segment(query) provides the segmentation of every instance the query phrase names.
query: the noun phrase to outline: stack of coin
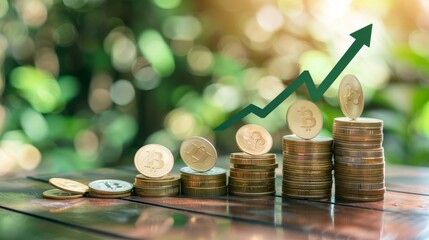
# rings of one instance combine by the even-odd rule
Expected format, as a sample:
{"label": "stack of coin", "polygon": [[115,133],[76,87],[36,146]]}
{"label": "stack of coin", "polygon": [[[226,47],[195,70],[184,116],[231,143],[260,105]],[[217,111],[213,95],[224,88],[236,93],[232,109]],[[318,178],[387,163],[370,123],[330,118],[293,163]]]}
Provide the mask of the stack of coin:
{"label": "stack of coin", "polygon": [[180,169],[181,177],[181,184],[182,194],[190,196],[200,197],[217,196],[225,195],[227,193],[226,170],[221,168],[216,167],[212,167],[210,170],[202,172],[196,171],[188,167],[184,167]]}
{"label": "stack of coin", "polygon": [[63,200],[79,198],[83,197],[83,195],[89,191],[89,189],[87,185],[72,180],[61,178],[51,178],[49,181],[50,184],[56,188],[57,189],[51,189],[43,192],[43,197],[48,199]]}
{"label": "stack of coin", "polygon": [[125,181],[119,180],[109,179],[106,179],[102,180],[97,180],[92,182],[88,184],[89,190],[89,197],[104,198],[121,198],[130,196],[133,189],[133,185],[132,184]]}
{"label": "stack of coin", "polygon": [[153,178],[147,177],[139,173],[135,178],[134,187],[134,191],[135,195],[145,197],[160,197],[175,196],[179,194],[180,186],[180,177],[175,175],[168,175],[158,178]]}
{"label": "stack of coin", "polygon": [[384,158],[384,150],[382,146],[383,136],[383,124],[382,120],[367,118],[358,118],[354,120],[344,117],[339,118],[335,118],[333,127],[335,163],[335,194],[337,198],[348,200],[363,201],[376,201],[384,199],[385,187],[384,167],[385,163]]}
{"label": "stack of coin", "polygon": [[273,153],[268,153],[260,155],[252,155],[245,153],[230,153],[230,160],[233,166],[230,168],[229,183],[229,193],[235,195],[248,196],[252,196],[273,195],[275,192],[275,169],[279,166],[276,162],[276,155]]}
{"label": "stack of coin", "polygon": [[162,197],[179,195],[180,190],[180,176],[168,175],[172,169],[174,164],[174,159],[170,150],[163,146],[158,144],[149,144],[142,147],[136,152],[134,160],[136,168],[141,174],[136,175],[134,185],[136,195],[144,197]]}
{"label": "stack of coin", "polygon": [[329,198],[331,194],[332,182],[332,171],[333,167],[332,160],[332,146],[333,140],[329,137],[324,137],[318,136],[309,140],[305,140],[293,135],[288,135],[283,137],[283,183],[282,190],[283,196],[287,196],[296,198],[313,199],[322,199]]}

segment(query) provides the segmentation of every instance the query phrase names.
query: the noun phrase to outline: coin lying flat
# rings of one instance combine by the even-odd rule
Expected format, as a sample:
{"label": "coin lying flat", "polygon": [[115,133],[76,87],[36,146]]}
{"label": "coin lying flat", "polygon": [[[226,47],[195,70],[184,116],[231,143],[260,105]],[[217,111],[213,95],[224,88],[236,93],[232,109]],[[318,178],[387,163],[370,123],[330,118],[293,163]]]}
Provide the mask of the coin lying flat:
{"label": "coin lying flat", "polygon": [[287,120],[288,126],[292,133],[299,137],[303,139],[311,139],[317,136],[321,130],[323,125],[323,119],[320,111],[317,106],[313,103],[309,101],[305,100],[297,100],[294,104],[290,106],[287,112]]}
{"label": "coin lying flat", "polygon": [[258,125],[254,124],[248,124],[241,127],[237,132],[235,137],[239,149],[244,152],[254,155],[261,155],[267,153],[271,149],[273,142],[272,138],[269,132],[264,128]]}
{"label": "coin lying flat", "polygon": [[90,183],[89,184],[90,192],[96,194],[122,194],[129,193],[133,189],[133,185],[132,184],[125,181],[119,180],[110,179],[107,179],[103,180],[97,180]]}
{"label": "coin lying flat", "polygon": [[174,158],[170,150],[163,146],[158,144],[149,144],[140,148],[136,153],[134,158],[134,162],[137,169],[140,173],[148,177],[153,177],[155,178],[164,176],[168,174],[172,170],[174,163]]}
{"label": "coin lying flat", "polygon": [[76,194],[68,192],[58,189],[51,189],[43,192],[43,197],[49,199],[63,200],[80,198],[84,196],[81,194]]}
{"label": "coin lying flat", "polygon": [[50,180],[49,178],[49,183],[53,186],[64,191],[76,194],[83,194],[87,192],[88,192],[89,189],[87,185],[80,183],[76,181],[71,180],[62,178],[51,178]]}
{"label": "coin lying flat", "polygon": [[363,92],[361,85],[358,79],[353,75],[348,74],[344,77],[340,83],[338,95],[341,109],[344,115],[352,119],[356,119],[362,114],[364,105]]}
{"label": "coin lying flat", "polygon": [[217,153],[215,148],[207,139],[197,136],[192,137],[188,138],[183,141],[180,147],[180,153],[181,157],[188,167],[196,171],[202,172],[210,170],[215,164],[217,159]]}

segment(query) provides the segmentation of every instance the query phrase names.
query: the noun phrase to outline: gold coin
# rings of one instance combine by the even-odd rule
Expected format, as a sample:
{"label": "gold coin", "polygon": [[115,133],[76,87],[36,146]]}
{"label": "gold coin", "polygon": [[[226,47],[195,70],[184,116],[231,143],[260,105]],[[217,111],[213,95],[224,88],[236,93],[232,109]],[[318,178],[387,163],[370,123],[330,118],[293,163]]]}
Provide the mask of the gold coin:
{"label": "gold coin", "polygon": [[327,198],[331,196],[331,189],[316,190],[304,189],[294,189],[282,188],[282,194],[283,196],[287,196],[295,198],[314,199],[318,199]]}
{"label": "gold coin", "polygon": [[227,185],[226,180],[226,179],[221,180],[223,181],[209,181],[211,180],[205,181],[196,181],[188,180],[186,181],[182,180],[182,186],[200,188],[204,188],[221,187]]}
{"label": "gold coin", "polygon": [[229,193],[233,195],[242,196],[247,196],[251,197],[260,196],[270,196],[275,194],[275,191],[262,192],[258,192],[254,193],[246,192],[235,191],[229,190]]}
{"label": "gold coin", "polygon": [[248,179],[252,179],[256,180],[263,179],[271,178],[275,177],[275,171],[273,170],[244,170],[240,169],[230,168],[230,174],[229,174],[231,177]]}
{"label": "gold coin", "polygon": [[230,154],[230,158],[241,159],[276,159],[276,154],[272,153],[268,153],[260,155],[252,155],[245,153],[240,152],[238,153],[232,153]]}
{"label": "gold coin", "polygon": [[136,153],[134,158],[134,162],[136,167],[139,172],[145,176],[157,178],[162,177],[168,174],[172,170],[174,163],[174,159],[172,154],[170,150],[162,145],[156,144],[149,144],[140,148]]}
{"label": "gold coin", "polygon": [[249,154],[256,155],[261,155],[269,152],[272,146],[273,142],[272,138],[269,132],[264,128],[258,125],[254,124],[248,124],[241,127],[237,132],[235,137],[237,145],[240,150]]}
{"label": "gold coin", "polygon": [[275,184],[275,178],[266,179],[262,180],[255,180],[243,179],[231,177],[228,178],[229,182],[229,185],[241,186],[245,187],[248,186],[252,186],[256,187],[261,186],[261,187],[268,186]]}
{"label": "gold coin", "polygon": [[335,192],[340,192],[344,194],[350,193],[351,194],[358,195],[362,195],[377,196],[384,195],[386,189],[385,187],[378,189],[365,190],[361,189],[355,189],[347,188],[336,185],[335,186]]}
{"label": "gold coin", "polygon": [[43,192],[43,197],[49,199],[63,200],[80,198],[84,196],[81,194],[76,194],[69,192],[64,191],[59,189],[51,189]]}
{"label": "gold coin", "polygon": [[385,165],[384,163],[372,164],[356,164],[344,163],[337,162],[336,161],[335,166],[337,169],[354,169],[365,170],[369,170],[384,169]]}
{"label": "gold coin", "polygon": [[341,156],[337,156],[335,157],[335,161],[336,163],[351,164],[378,164],[385,163],[385,161],[384,157],[366,158],[345,157]]}
{"label": "gold coin", "polygon": [[195,188],[182,186],[182,194],[186,195],[195,196],[202,196],[206,197],[213,196],[221,196],[226,194],[227,192],[227,188],[226,186],[210,188]]}
{"label": "gold coin", "polygon": [[337,199],[348,200],[354,201],[369,202],[376,201],[380,201],[384,200],[384,195],[382,196],[368,196],[360,195],[344,194],[336,193],[335,196],[337,202]]}
{"label": "gold coin", "polygon": [[122,198],[131,196],[131,195],[130,191],[129,193],[115,194],[100,194],[91,192],[87,195],[90,197],[99,198],[111,199]]}
{"label": "gold coin", "polygon": [[306,176],[301,176],[285,175],[283,176],[283,180],[292,181],[309,182],[307,183],[316,182],[325,182],[332,181],[332,176],[330,173],[329,175],[323,176],[316,176],[312,177]]}
{"label": "gold coin", "polygon": [[135,180],[134,185],[137,187],[151,187],[151,186],[155,187],[164,186],[175,185],[179,185],[180,183],[181,178],[179,176],[175,176],[171,179],[162,180],[158,179],[143,179],[135,178]]}
{"label": "gold coin", "polygon": [[373,190],[385,188],[385,184],[384,182],[370,183],[364,183],[346,182],[341,182],[337,181],[335,185],[339,187],[350,189],[359,190]]}
{"label": "gold coin", "polygon": [[51,178],[50,180],[49,178],[49,183],[53,186],[64,191],[76,194],[83,194],[89,191],[89,189],[87,185],[80,183],[76,181],[71,180],[62,178]]}
{"label": "gold coin", "polygon": [[243,169],[259,169],[257,170],[264,169],[274,169],[278,167],[278,163],[274,163],[276,164],[259,165],[247,165],[233,164],[234,168]]}
{"label": "gold coin", "polygon": [[287,112],[287,116],[286,116],[289,129],[297,136],[304,139],[311,139],[317,136],[322,128],[323,124],[323,119],[320,111],[317,106],[313,103],[309,101],[303,100],[297,100],[294,104],[290,106]]}
{"label": "gold coin", "polygon": [[353,120],[349,118],[345,117],[338,117],[334,119],[334,128],[339,127],[351,129],[359,129],[363,128],[368,129],[382,129],[383,125],[383,121],[379,119],[371,118],[360,117]]}
{"label": "gold coin", "polygon": [[231,158],[230,161],[232,164],[245,165],[256,165],[254,166],[261,165],[267,165],[274,164],[276,163],[276,159],[239,159]]}
{"label": "gold coin", "polygon": [[362,113],[364,105],[363,91],[360,83],[358,79],[353,75],[349,74],[344,77],[341,82],[339,86],[338,96],[341,109],[344,115],[352,119],[358,118]]}
{"label": "gold coin", "polygon": [[149,187],[141,188],[135,188],[135,190],[134,191],[137,196],[148,197],[160,197],[173,196],[178,195],[180,188],[177,184],[176,186],[152,187],[148,188]]}
{"label": "gold coin", "polygon": [[367,149],[363,151],[358,149],[347,148],[339,147],[335,147],[334,149],[334,153],[335,157],[340,156],[350,157],[359,158],[359,157],[366,158],[380,157],[384,157],[384,148],[382,147],[375,149]]}
{"label": "gold coin", "polygon": [[137,174],[136,177],[137,179],[148,180],[158,181],[159,180],[171,180],[177,177],[177,175],[171,174],[173,175],[168,174],[161,177],[153,178],[155,177],[148,177],[142,174]]}
{"label": "gold coin", "polygon": [[335,171],[334,177],[336,182],[354,182],[371,183],[384,182],[385,180],[384,174],[370,175],[364,174],[356,175],[344,175],[340,173],[336,172]]}
{"label": "gold coin", "polygon": [[202,172],[210,170],[215,164],[217,160],[217,153],[215,148],[209,141],[204,138],[197,136],[193,136],[183,141],[180,147],[180,155],[183,160],[187,166],[196,171]]}
{"label": "gold coin", "polygon": [[262,192],[268,192],[275,191],[275,184],[264,186],[242,186],[229,184],[228,186],[230,191],[237,192],[247,192],[251,193]]}

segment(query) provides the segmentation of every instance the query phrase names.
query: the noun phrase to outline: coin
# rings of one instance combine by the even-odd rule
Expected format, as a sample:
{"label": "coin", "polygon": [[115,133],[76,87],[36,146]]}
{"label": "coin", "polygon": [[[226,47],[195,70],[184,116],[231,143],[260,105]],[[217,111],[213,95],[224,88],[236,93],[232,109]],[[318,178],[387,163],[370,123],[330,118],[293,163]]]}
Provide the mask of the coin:
{"label": "coin", "polygon": [[278,167],[278,163],[274,163],[276,164],[259,165],[245,165],[237,164],[233,164],[234,168],[243,169],[257,169],[259,170],[264,169],[268,170],[269,169],[274,169]]}
{"label": "coin", "polygon": [[226,176],[226,170],[222,168],[216,167],[211,168],[209,171],[203,172],[196,171],[192,169],[189,167],[182,167],[180,170],[182,177],[191,176],[196,178],[199,177],[203,177],[204,179],[208,179],[208,177],[222,177]]}
{"label": "coin", "polygon": [[270,196],[275,194],[275,191],[261,192],[252,192],[254,193],[248,192],[244,192],[229,190],[229,193],[233,195],[242,196],[247,196],[251,197],[258,196]]}
{"label": "coin", "polygon": [[271,149],[273,142],[272,138],[269,132],[264,128],[258,125],[254,124],[248,124],[241,127],[237,132],[235,137],[237,145],[240,150],[249,154],[256,155],[261,155],[267,153]]}
{"label": "coin", "polygon": [[230,154],[230,158],[239,159],[263,159],[276,159],[276,154],[272,153],[268,153],[260,155],[252,155],[245,153],[239,152],[237,153],[232,153]]}
{"label": "coin", "polygon": [[276,163],[276,159],[243,159],[237,158],[239,159],[231,158],[230,161],[232,164],[245,165],[256,165],[254,166],[261,165],[265,165],[274,164]]}
{"label": "coin", "polygon": [[153,187],[149,188],[148,187],[142,188],[135,188],[135,191],[134,191],[137,196],[148,197],[160,197],[175,196],[179,194],[180,187],[177,185],[175,186]]}
{"label": "coin", "polygon": [[297,136],[304,139],[311,139],[317,136],[322,128],[323,124],[323,119],[320,111],[317,106],[313,103],[309,101],[303,100],[299,100],[292,104],[289,108],[286,116],[289,129]]}
{"label": "coin", "polygon": [[180,155],[183,160],[186,164],[189,167],[196,171],[202,172],[210,170],[215,164],[217,160],[217,153],[214,147],[209,141],[204,138],[196,136],[193,136],[183,141],[180,147]]}
{"label": "coin", "polygon": [[131,196],[131,195],[130,191],[129,193],[115,194],[99,194],[90,192],[88,196],[90,197],[99,198],[111,199],[122,198]]}
{"label": "coin", "polygon": [[251,180],[239,178],[229,177],[229,183],[230,185],[241,186],[267,186],[275,184],[275,178],[269,178],[261,180]]}
{"label": "coin", "polygon": [[135,178],[135,182],[134,183],[135,187],[154,187],[165,186],[176,185],[180,185],[180,179],[182,179],[178,176],[175,176],[171,179],[147,179]]}
{"label": "coin", "polygon": [[80,198],[84,196],[81,194],[77,194],[69,192],[64,191],[59,189],[51,189],[43,192],[43,197],[49,199],[63,200]]}
{"label": "coin", "polygon": [[349,74],[344,77],[339,85],[339,89],[338,93],[340,106],[342,111],[344,115],[352,119],[356,119],[362,114],[364,105],[363,91],[360,83],[358,79],[353,75]]}
{"label": "coin", "polygon": [[226,194],[227,192],[227,186],[208,188],[194,188],[190,187],[182,186],[182,192],[184,195],[199,196],[209,197],[210,196],[221,196]]}
{"label": "coin", "polygon": [[172,154],[169,149],[161,145],[157,144],[149,144],[140,148],[136,153],[134,158],[134,162],[137,169],[140,173],[148,177],[161,177],[166,175],[172,170],[174,163],[174,159]]}
{"label": "coin", "polygon": [[383,127],[383,121],[379,119],[362,117],[357,118],[353,120],[350,119],[346,117],[338,117],[334,119],[334,126],[337,127],[346,127],[349,129],[358,129],[365,128],[366,130],[371,129],[378,129],[378,130]]}
{"label": "coin", "polygon": [[49,178],[49,183],[53,186],[64,191],[76,194],[83,194],[87,192],[88,192],[89,189],[87,185],[71,180],[62,178],[51,178],[50,180]]}
{"label": "coin", "polygon": [[176,175],[165,175],[161,177],[156,178],[152,177],[148,177],[142,174],[137,174],[136,177],[137,179],[150,180],[158,181],[159,180],[171,180],[177,177]]}
{"label": "coin", "polygon": [[239,192],[247,192],[251,193],[262,192],[270,192],[275,190],[275,186],[274,184],[265,186],[242,186],[229,184],[228,186],[230,191]]}
{"label": "coin", "polygon": [[122,194],[130,192],[133,188],[132,184],[125,181],[120,180],[108,179],[105,179],[101,180],[97,180],[90,183],[89,184],[90,192],[92,192],[96,194]]}
{"label": "coin", "polygon": [[240,169],[230,168],[230,176],[232,177],[250,179],[256,179],[254,180],[261,179],[271,178],[275,177],[275,171],[273,170],[244,170]]}

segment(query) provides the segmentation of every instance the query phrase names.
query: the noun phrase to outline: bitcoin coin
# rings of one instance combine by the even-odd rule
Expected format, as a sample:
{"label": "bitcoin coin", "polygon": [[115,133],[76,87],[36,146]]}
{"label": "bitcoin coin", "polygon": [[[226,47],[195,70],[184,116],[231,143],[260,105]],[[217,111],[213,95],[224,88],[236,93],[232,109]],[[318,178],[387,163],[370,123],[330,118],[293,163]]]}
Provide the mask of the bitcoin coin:
{"label": "bitcoin coin", "polygon": [[309,101],[303,100],[299,100],[292,104],[289,108],[286,116],[289,129],[297,136],[303,139],[311,139],[317,136],[322,128],[323,124],[323,119],[320,111],[317,106],[313,103]]}
{"label": "bitcoin coin", "polygon": [[53,186],[64,191],[76,194],[84,194],[89,191],[89,189],[87,185],[71,180],[62,178],[51,178],[50,180],[49,178],[49,183]]}
{"label": "bitcoin coin", "polygon": [[115,194],[99,194],[90,192],[88,196],[91,197],[97,198],[114,199],[119,198],[123,198],[131,196],[131,195],[130,191],[129,193]]}
{"label": "bitcoin coin", "polygon": [[172,170],[174,163],[174,159],[172,154],[169,149],[161,145],[157,144],[149,144],[140,148],[136,153],[134,158],[134,162],[137,169],[140,173],[148,177],[153,177],[155,178],[164,176],[168,174]]}
{"label": "bitcoin coin", "polygon": [[267,165],[274,164],[276,163],[276,159],[240,159],[231,158],[230,160],[232,164],[245,165]]}
{"label": "bitcoin coin", "polygon": [[237,132],[235,137],[237,145],[240,150],[249,154],[256,155],[261,155],[267,153],[271,149],[273,141],[271,136],[269,132],[264,128],[258,125],[254,124],[248,124],[241,127]]}
{"label": "bitcoin coin", "polygon": [[272,159],[276,159],[276,154],[272,153],[268,153],[260,155],[252,155],[245,153],[239,152],[237,153],[232,153],[230,154],[230,158],[239,159]]}
{"label": "bitcoin coin", "polygon": [[156,181],[161,180],[159,181],[166,180],[171,180],[177,177],[176,175],[165,175],[161,177],[156,178],[152,177],[148,177],[142,174],[138,174],[137,173],[136,178],[146,180],[152,180]]}
{"label": "bitcoin coin", "polygon": [[76,194],[69,192],[64,191],[59,189],[51,189],[43,192],[43,197],[49,199],[61,200],[74,199],[83,197],[83,195],[81,194]]}
{"label": "bitcoin coin", "polygon": [[180,170],[182,177],[184,177],[188,176],[194,178],[202,177],[202,178],[206,179],[213,178],[217,178],[226,176],[226,170],[222,168],[216,167],[211,168],[209,171],[203,172],[196,171],[192,169],[189,167],[182,167]]}
{"label": "bitcoin coin", "polygon": [[215,164],[217,160],[217,153],[214,147],[209,141],[201,137],[196,136],[185,139],[182,143],[180,147],[180,153],[181,157],[188,167],[189,167],[196,171],[202,172],[210,170]]}
{"label": "bitcoin coin", "polygon": [[133,185],[132,184],[125,181],[120,180],[108,179],[105,179],[101,180],[97,180],[90,183],[89,182],[90,193],[97,194],[122,194],[129,193],[133,189]]}
{"label": "bitcoin coin", "polygon": [[346,117],[338,117],[334,119],[334,126],[336,127],[340,127],[344,128],[347,127],[348,129],[359,130],[363,128],[367,130],[368,132],[368,129],[373,130],[371,129],[381,130],[379,129],[383,127],[383,121],[378,119],[372,118],[360,117],[353,120],[350,119]]}
{"label": "bitcoin coin", "polygon": [[364,103],[363,92],[362,87],[358,79],[353,75],[349,74],[344,77],[341,82],[339,88],[338,93],[340,106],[342,111],[344,115],[352,119],[356,119],[361,115],[363,111]]}

